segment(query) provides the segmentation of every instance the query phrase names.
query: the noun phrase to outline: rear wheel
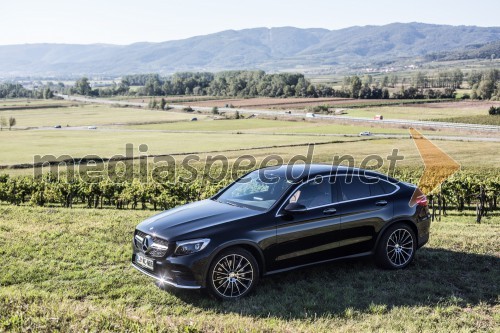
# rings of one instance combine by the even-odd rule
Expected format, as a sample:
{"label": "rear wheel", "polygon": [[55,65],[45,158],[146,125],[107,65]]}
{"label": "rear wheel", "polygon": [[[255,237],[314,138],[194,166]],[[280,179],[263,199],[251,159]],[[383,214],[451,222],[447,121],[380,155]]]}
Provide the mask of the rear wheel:
{"label": "rear wheel", "polygon": [[412,229],[407,224],[397,224],[392,226],[387,229],[382,236],[377,247],[375,258],[376,264],[383,268],[392,269],[401,269],[406,267],[411,263],[414,258],[417,244],[416,243],[416,236]]}
{"label": "rear wheel", "polygon": [[220,299],[238,299],[250,293],[258,281],[259,275],[259,268],[257,262],[251,253],[241,248],[232,248],[224,251],[215,257],[210,266],[207,279],[208,289],[211,294]]}

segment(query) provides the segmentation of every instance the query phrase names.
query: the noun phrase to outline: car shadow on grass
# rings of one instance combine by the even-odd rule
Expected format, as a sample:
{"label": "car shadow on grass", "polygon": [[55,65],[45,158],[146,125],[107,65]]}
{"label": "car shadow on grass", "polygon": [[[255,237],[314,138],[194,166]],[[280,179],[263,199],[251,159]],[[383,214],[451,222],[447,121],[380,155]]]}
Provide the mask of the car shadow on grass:
{"label": "car shadow on grass", "polygon": [[497,256],[473,254],[440,249],[422,248],[417,253],[415,260],[407,269],[394,271],[382,270],[375,267],[369,259],[342,261],[292,271],[263,278],[252,294],[238,301],[217,301],[202,293],[168,289],[186,303],[206,310],[225,313],[230,312],[248,316],[261,317],[300,318],[331,315],[340,316],[356,311],[362,313],[383,313],[394,307],[405,306],[426,306],[445,305],[472,306],[480,303],[491,304],[497,302],[500,282],[500,260]]}

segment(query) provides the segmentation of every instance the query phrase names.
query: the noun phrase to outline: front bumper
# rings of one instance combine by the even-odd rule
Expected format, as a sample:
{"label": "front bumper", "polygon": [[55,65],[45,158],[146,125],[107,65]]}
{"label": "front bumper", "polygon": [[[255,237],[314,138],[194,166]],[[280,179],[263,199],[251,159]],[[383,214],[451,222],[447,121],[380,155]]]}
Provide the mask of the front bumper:
{"label": "front bumper", "polygon": [[[133,267],[142,273],[160,282],[177,288],[188,289],[199,289],[204,287],[205,277],[208,258],[206,257],[207,253],[196,253],[191,255],[181,256],[172,256],[169,252],[166,256],[159,258],[151,257],[141,252],[134,248],[131,262]],[[136,263],[136,254],[140,254],[154,261],[154,269],[151,270]]]}
{"label": "front bumper", "polygon": [[201,287],[202,286],[192,285],[184,285],[178,284],[172,280],[168,279],[169,278],[159,276],[137,265],[133,262],[131,264],[133,268],[150,277],[155,279],[161,283],[161,284],[165,284],[176,288],[185,289],[200,289]]}

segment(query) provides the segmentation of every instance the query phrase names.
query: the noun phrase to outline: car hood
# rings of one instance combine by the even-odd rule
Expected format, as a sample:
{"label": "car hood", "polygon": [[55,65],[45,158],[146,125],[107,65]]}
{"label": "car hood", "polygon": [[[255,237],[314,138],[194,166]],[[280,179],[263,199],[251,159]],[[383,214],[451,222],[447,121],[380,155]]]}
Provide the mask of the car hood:
{"label": "car hood", "polygon": [[261,214],[261,211],[229,205],[208,199],[180,206],[163,212],[147,219],[140,223],[136,228],[146,233],[155,235],[170,241],[175,241],[180,236],[220,225],[226,223],[256,215]]}

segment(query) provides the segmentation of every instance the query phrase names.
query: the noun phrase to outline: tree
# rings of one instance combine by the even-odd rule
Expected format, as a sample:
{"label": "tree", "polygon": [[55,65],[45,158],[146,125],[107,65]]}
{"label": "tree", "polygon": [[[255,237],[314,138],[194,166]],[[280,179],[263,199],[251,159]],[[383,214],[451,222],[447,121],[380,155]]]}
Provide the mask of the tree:
{"label": "tree", "polygon": [[316,91],[315,87],[311,84],[309,84],[306,90],[306,93],[307,97],[317,97]]}
{"label": "tree", "polygon": [[353,98],[357,98],[359,97],[359,93],[361,89],[362,85],[362,83],[359,77],[357,76],[353,76],[350,81],[350,97]]}
{"label": "tree", "polygon": [[75,92],[78,94],[87,96],[91,95],[91,91],[92,91],[90,84],[87,77],[82,77],[82,78],[76,81],[75,84]]}
{"label": "tree", "polygon": [[481,80],[482,73],[474,70],[473,71],[469,73],[467,81],[470,87],[474,86],[475,84],[479,84],[479,83]]}
{"label": "tree", "polygon": [[385,87],[382,91],[382,97],[380,98],[385,99],[389,99],[390,95],[389,94],[389,90],[386,88]]}
{"label": "tree", "polygon": [[125,78],[122,78],[117,90],[116,91],[117,93],[122,94],[128,94],[129,92],[130,87],[130,83],[127,77],[123,77]]}
{"label": "tree", "polygon": [[57,87],[58,87],[58,91],[62,93],[65,87],[64,83],[62,82],[58,82]]}
{"label": "tree", "polygon": [[212,108],[212,114],[217,115],[219,114],[218,106],[217,108],[216,106]]}
{"label": "tree", "polygon": [[373,77],[371,75],[368,74],[364,75],[364,76],[362,81],[363,85],[371,85],[373,81]]}
{"label": "tree", "polygon": [[478,94],[483,100],[490,99],[492,96],[494,91],[495,85],[493,81],[488,77],[483,76],[483,78],[480,83],[478,89]]}
{"label": "tree", "polygon": [[10,117],[9,120],[9,129],[10,131],[12,127],[16,125],[16,119],[14,117]]}
{"label": "tree", "polygon": [[464,76],[463,72],[459,69],[455,69],[453,72],[453,87],[456,88],[460,88],[464,78]]}
{"label": "tree", "polygon": [[160,109],[163,110],[164,110],[167,103],[166,102],[165,98],[162,98],[160,102]]}
{"label": "tree", "polygon": [[389,80],[388,76],[384,76],[383,81],[382,79],[382,84],[381,84],[383,88],[386,88],[389,84]]}
{"label": "tree", "polygon": [[4,129],[2,128],[7,126],[7,122],[6,118],[2,116],[1,118],[0,116],[0,131],[1,131]]}
{"label": "tree", "polygon": [[159,75],[155,74],[156,75],[149,75],[144,85],[143,91],[145,95],[150,96],[157,96],[162,94],[162,84],[160,80]]}
{"label": "tree", "polygon": [[372,91],[368,85],[369,84],[365,84],[359,91],[359,98],[364,99],[369,99],[371,96]]}
{"label": "tree", "polygon": [[478,97],[479,97],[477,93],[478,86],[477,82],[476,84],[472,85],[472,88],[471,99],[478,99]]}
{"label": "tree", "polygon": [[43,91],[42,95],[43,99],[49,99],[53,98],[54,95],[51,89],[47,86]]}
{"label": "tree", "polygon": [[150,99],[149,103],[148,104],[148,108],[151,109],[157,109],[158,107],[158,103],[156,99]]}
{"label": "tree", "polygon": [[389,79],[390,81],[391,87],[394,88],[399,82],[399,77],[397,75],[393,74],[391,74]]}
{"label": "tree", "polygon": [[420,72],[417,72],[414,78],[414,86],[417,88],[423,88],[427,87],[428,78],[427,77],[426,73],[422,72],[418,71]]}

